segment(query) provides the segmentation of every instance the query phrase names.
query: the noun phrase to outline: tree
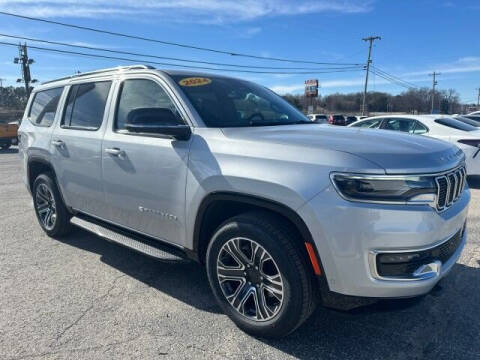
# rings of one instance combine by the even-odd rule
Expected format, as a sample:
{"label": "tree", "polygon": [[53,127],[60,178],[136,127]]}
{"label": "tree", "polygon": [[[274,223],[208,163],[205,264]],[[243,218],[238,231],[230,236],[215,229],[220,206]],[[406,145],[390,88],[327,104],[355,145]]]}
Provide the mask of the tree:
{"label": "tree", "polygon": [[[431,105],[432,89],[426,88],[410,89],[397,95],[393,95],[382,92],[369,92],[367,97],[368,101],[368,108],[369,112],[395,112],[418,113],[430,113]],[[315,111],[330,112],[359,113],[362,100],[362,92],[343,94],[339,93],[331,94],[321,98],[314,99],[314,105]],[[435,97],[442,113],[456,113],[461,111],[460,97],[454,89],[436,91]],[[294,95],[289,94],[284,96],[284,98],[305,113],[308,107],[304,95]]]}
{"label": "tree", "polygon": [[15,87],[9,86],[11,87],[0,87],[0,108],[8,110],[22,110],[26,107],[27,99],[28,101],[24,87]]}

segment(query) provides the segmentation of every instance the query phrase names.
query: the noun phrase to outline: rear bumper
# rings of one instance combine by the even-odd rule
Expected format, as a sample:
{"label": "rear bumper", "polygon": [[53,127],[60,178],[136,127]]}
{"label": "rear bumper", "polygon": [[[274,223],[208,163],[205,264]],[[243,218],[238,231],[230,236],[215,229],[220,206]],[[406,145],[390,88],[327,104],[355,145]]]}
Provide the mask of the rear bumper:
{"label": "rear bumper", "polygon": [[[301,208],[299,212],[309,228],[315,241],[322,263],[325,276],[330,290],[340,294],[353,296],[386,298],[409,297],[421,295],[430,291],[440,279],[448,273],[459,257],[466,241],[467,231],[463,232],[461,239],[449,255],[448,259],[424,269],[415,276],[408,278],[396,278],[379,276],[376,261],[376,254],[388,252],[397,253],[417,252],[439,246],[463,229],[467,216],[470,193],[467,187],[459,200],[450,208],[440,214],[428,206],[365,204],[351,202],[341,199],[334,189],[330,187]],[[430,258],[425,265],[435,263]]]}

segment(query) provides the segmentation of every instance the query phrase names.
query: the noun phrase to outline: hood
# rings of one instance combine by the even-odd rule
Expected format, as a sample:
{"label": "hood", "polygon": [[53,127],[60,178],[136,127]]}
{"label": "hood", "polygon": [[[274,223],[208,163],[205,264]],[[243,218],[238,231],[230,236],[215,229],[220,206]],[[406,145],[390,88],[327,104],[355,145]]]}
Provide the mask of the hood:
{"label": "hood", "polygon": [[456,146],[446,142],[428,137],[417,135],[411,135],[385,130],[363,129],[314,124],[234,128],[225,128],[221,130],[230,139],[270,143],[274,143],[306,148],[326,149],[348,153],[361,157],[383,168],[387,174],[406,174],[433,173],[448,170],[458,165],[464,157],[463,152]]}

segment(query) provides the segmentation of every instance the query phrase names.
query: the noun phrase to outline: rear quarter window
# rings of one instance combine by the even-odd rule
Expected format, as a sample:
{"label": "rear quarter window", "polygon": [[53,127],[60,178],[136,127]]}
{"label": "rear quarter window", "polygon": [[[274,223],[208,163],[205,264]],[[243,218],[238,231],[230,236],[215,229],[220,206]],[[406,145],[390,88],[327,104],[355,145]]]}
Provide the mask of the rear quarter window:
{"label": "rear quarter window", "polygon": [[29,111],[28,118],[31,123],[37,126],[42,126],[47,127],[51,126],[55,118],[58,106],[59,100],[63,91],[63,87],[59,87],[42,91],[35,93],[33,101]]}

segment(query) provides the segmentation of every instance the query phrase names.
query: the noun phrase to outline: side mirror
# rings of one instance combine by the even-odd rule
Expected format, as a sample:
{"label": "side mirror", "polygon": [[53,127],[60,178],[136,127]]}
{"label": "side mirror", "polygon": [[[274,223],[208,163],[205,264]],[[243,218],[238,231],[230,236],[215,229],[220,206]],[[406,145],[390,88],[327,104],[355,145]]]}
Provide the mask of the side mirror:
{"label": "side mirror", "polygon": [[126,129],[131,132],[139,133],[158,134],[170,136],[179,140],[188,140],[191,135],[190,127],[182,122],[174,112],[166,108],[140,108],[129,111],[127,118]]}

